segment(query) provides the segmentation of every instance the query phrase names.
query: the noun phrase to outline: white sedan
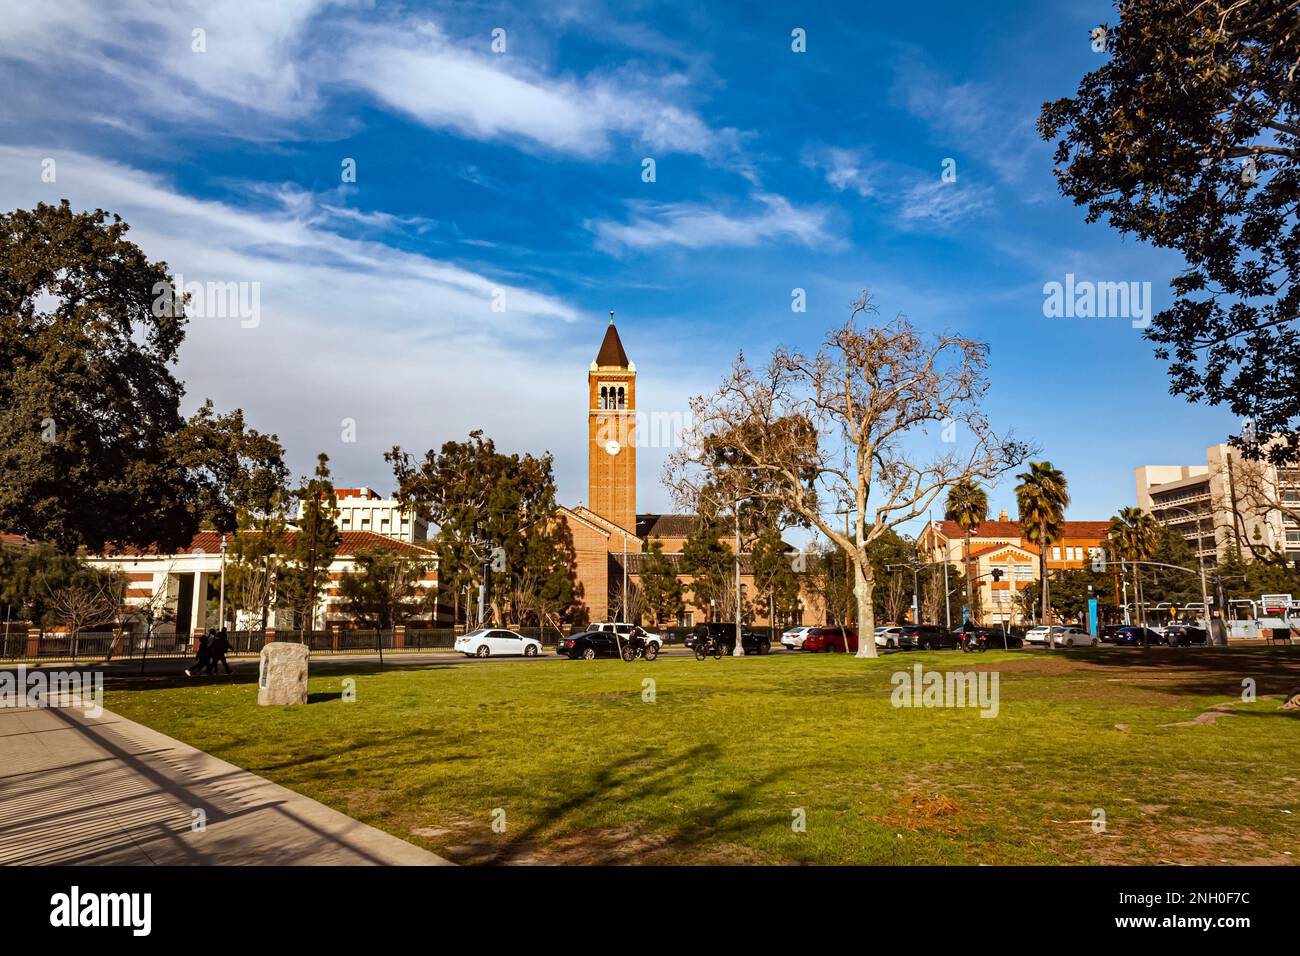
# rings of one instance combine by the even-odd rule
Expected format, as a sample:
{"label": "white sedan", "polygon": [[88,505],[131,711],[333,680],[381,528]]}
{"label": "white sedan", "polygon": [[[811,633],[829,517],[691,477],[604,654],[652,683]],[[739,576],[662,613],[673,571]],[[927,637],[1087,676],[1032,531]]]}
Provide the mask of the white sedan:
{"label": "white sedan", "polygon": [[894,648],[899,646],[899,640],[904,628],[900,626],[881,626],[874,629],[874,635],[876,646],[884,648]]}
{"label": "white sedan", "polygon": [[812,627],[808,626],[795,626],[782,633],[780,643],[789,650],[797,650],[801,649],[805,638]]}
{"label": "white sedan", "polygon": [[468,656],[483,658],[495,655],[512,655],[530,657],[537,657],[543,651],[540,641],[506,629],[496,628],[481,628],[456,638],[455,649]]}
{"label": "white sedan", "polygon": [[1096,646],[1099,644],[1099,640],[1089,633],[1077,627],[1066,627],[1058,629],[1060,633],[1053,634],[1053,642],[1056,647]]}
{"label": "white sedan", "polygon": [[1060,626],[1054,626],[1050,627],[1041,625],[1028,630],[1023,643],[1046,646],[1050,635],[1055,643],[1055,639],[1067,628]]}

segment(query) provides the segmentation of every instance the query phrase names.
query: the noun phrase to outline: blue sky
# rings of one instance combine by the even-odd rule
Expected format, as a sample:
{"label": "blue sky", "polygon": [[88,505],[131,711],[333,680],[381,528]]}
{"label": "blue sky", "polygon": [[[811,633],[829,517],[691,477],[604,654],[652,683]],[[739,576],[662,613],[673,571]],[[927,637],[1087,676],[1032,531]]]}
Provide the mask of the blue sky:
{"label": "blue sky", "polygon": [[[256,427],[279,433],[299,474],[321,449],[331,455],[338,484],[392,488],[381,452],[398,443],[418,453],[481,426],[506,449],[554,452],[562,501],[585,498],[585,376],[612,307],[639,374],[641,408],[671,415],[718,379],[739,350],[760,359],[780,344],[813,349],[859,289],[871,289],[885,318],[902,311],[925,330],[956,330],[991,344],[990,419],[1036,441],[1071,480],[1074,519],[1102,519],[1134,501],[1133,467],[1146,463],[1193,463],[1234,427],[1231,416],[1170,397],[1163,369],[1127,318],[1044,318],[1043,285],[1074,272],[1081,280],[1150,282],[1159,309],[1178,261],[1093,224],[1058,193],[1033,123],[1043,100],[1067,94],[1096,62],[1088,30],[1115,15],[1106,2],[867,4],[376,4],[310,0],[159,4],[17,1],[0,36],[0,68],[9,99],[0,118],[0,205],[8,209],[61,198],[122,213],[140,245],[191,280],[258,282],[261,308],[256,326],[220,316],[194,319],[179,368],[191,408],[210,395],[220,408],[242,406]],[[640,510],[670,508],[657,477],[665,450],[640,452]],[[992,507],[1015,511],[1009,481],[992,491]],[[793,288],[806,289],[807,313],[790,311]],[[806,31],[806,53],[791,50],[793,29]],[[941,181],[944,160],[955,160],[956,182]],[[356,183],[341,181],[346,159],[355,160]],[[644,159],[655,160],[655,182],[642,181]],[[505,52],[491,49],[496,29],[505,30]]]}

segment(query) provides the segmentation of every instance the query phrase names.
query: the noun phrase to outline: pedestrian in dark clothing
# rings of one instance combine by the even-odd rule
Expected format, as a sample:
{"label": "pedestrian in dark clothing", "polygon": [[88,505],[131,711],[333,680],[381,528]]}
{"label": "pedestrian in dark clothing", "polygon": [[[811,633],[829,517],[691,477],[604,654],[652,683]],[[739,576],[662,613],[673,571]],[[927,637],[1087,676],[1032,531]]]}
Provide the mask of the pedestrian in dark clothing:
{"label": "pedestrian in dark clothing", "polygon": [[210,648],[210,655],[207,672],[210,676],[216,673],[218,662],[224,667],[227,674],[231,674],[232,670],[226,658],[226,654],[230,649],[227,629],[223,628],[215,637]]}
{"label": "pedestrian in dark clothing", "polygon": [[194,672],[202,672],[209,664],[211,653],[211,647],[215,640],[215,629],[209,629],[208,634],[199,636],[196,658],[193,664],[185,670],[186,676],[194,676]]}

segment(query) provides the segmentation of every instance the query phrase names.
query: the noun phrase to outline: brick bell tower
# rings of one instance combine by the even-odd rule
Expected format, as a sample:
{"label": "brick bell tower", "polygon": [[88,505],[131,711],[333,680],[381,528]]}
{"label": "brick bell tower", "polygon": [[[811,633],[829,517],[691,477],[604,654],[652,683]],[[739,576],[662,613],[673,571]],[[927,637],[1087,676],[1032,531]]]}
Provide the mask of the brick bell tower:
{"label": "brick bell tower", "polygon": [[614,313],[611,309],[609,324],[597,356],[589,367],[589,442],[589,507],[595,513],[634,533],[636,528],[635,364],[628,360],[614,323]]}

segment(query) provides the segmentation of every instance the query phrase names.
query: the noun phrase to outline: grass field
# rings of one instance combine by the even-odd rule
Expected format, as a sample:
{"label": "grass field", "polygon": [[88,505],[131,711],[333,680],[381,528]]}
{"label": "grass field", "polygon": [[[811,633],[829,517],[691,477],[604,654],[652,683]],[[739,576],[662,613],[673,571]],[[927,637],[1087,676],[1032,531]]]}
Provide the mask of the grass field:
{"label": "grass field", "polygon": [[[197,682],[155,677],[109,687],[107,707],[459,862],[800,863],[841,864],[1193,863],[1284,864],[1300,860],[1300,714],[1279,710],[1282,695],[1300,686],[1300,655],[1289,649],[994,651],[975,658],[955,652],[897,655],[875,660],[783,654],[747,659],[503,663],[376,668],[314,661],[307,707],[258,708],[253,675]],[[892,707],[890,675],[918,663],[929,669],[998,671],[999,715],[989,720],[973,709]],[[1259,700],[1242,702],[1242,679],[1256,680]],[[356,680],[356,702],[340,696],[347,676]],[[654,678],[654,702],[643,701],[643,678]],[[1094,809],[1105,813],[1105,832],[1094,832]],[[798,809],[806,815],[805,833],[791,827]],[[504,811],[505,833],[493,832],[496,810]]]}

